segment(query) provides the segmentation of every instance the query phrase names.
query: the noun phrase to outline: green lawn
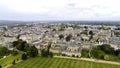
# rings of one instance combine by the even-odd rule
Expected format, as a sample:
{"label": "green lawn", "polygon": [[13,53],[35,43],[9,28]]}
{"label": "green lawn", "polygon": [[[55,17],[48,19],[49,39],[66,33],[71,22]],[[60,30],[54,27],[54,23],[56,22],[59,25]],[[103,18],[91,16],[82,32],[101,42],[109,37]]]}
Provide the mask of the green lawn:
{"label": "green lawn", "polygon": [[55,58],[49,58],[38,57],[34,58],[31,58],[25,61],[19,62],[21,63],[16,64],[10,68],[120,68],[120,66],[118,65],[114,65],[108,64],[98,63],[86,61],[79,60],[69,59]]}
{"label": "green lawn", "polygon": [[20,59],[21,58],[21,54],[18,54],[14,56],[11,55],[3,59],[0,59],[0,65],[5,66],[13,62],[13,60]]}

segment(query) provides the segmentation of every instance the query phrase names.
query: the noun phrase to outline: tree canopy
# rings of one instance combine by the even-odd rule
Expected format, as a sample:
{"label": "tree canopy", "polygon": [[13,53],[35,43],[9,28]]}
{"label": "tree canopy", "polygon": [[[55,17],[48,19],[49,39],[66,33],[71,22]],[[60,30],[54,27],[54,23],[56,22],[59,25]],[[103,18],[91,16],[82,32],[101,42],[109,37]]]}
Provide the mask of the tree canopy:
{"label": "tree canopy", "polygon": [[70,33],[66,38],[66,40],[67,42],[71,40],[72,36]]}
{"label": "tree canopy", "polygon": [[5,56],[9,54],[9,51],[7,47],[1,46],[0,47],[0,54],[1,58],[3,56]]}

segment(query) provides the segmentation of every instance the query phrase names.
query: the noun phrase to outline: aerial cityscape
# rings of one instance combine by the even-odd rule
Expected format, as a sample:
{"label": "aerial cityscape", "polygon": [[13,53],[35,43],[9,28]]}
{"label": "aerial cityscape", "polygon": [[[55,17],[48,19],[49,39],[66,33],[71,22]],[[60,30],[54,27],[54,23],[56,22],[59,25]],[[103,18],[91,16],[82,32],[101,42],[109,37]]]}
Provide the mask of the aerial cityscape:
{"label": "aerial cityscape", "polygon": [[[120,14],[119,7],[119,1],[107,0],[90,0],[92,1],[86,0],[50,0],[52,1],[46,0],[45,1],[39,0],[17,0],[19,1],[13,0],[1,0],[0,3],[0,57],[0,68],[120,68],[120,17],[119,12]],[[115,3],[117,4],[113,4],[113,2]]]}

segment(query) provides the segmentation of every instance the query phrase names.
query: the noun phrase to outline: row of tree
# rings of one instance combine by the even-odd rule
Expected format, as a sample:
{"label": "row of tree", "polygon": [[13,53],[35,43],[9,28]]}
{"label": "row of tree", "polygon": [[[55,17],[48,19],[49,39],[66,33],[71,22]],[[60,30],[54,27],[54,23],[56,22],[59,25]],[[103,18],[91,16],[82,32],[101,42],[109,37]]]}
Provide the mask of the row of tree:
{"label": "row of tree", "polygon": [[[72,36],[72,34],[70,34],[66,36],[65,39],[67,42],[71,40]],[[59,36],[59,39],[63,39],[64,37],[63,33],[62,35],[61,33]]]}
{"label": "row of tree", "polygon": [[114,61],[114,57],[116,59],[120,59],[120,49],[116,50],[114,48],[107,44],[103,44],[103,45],[94,46],[91,51],[91,56],[89,56],[88,52],[89,54],[89,49],[82,49],[82,57],[88,57],[86,58],[90,57],[98,59],[110,60],[112,58],[110,57],[111,55]]}

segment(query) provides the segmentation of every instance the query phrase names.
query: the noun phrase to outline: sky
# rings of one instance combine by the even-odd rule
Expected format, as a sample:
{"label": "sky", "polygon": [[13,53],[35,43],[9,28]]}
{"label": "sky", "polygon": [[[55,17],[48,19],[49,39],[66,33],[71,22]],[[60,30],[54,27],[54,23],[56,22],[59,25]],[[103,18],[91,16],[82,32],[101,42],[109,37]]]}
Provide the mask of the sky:
{"label": "sky", "polygon": [[49,20],[80,20],[93,20],[108,21],[110,20],[115,21],[119,21],[120,19],[120,0],[0,0],[0,20],[15,20],[32,21],[36,21],[40,20],[44,21]]}

